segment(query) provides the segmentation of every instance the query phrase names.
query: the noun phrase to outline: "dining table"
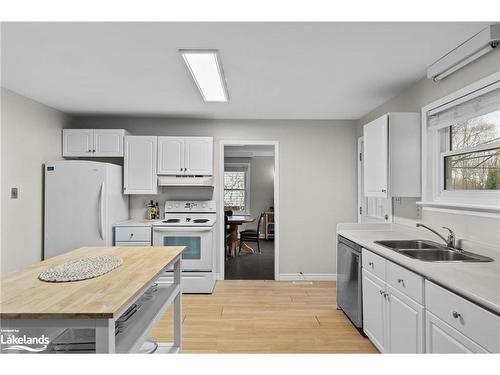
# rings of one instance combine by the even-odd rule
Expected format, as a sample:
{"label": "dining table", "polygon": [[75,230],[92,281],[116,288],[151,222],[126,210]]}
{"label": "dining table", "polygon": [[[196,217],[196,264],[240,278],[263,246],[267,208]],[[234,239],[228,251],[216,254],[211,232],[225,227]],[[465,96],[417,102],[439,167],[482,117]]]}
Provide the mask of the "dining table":
{"label": "dining table", "polygon": [[[255,217],[251,215],[231,215],[226,217],[226,221],[230,228],[230,236],[229,240],[230,244],[230,252],[236,254],[236,250],[239,248],[238,231],[238,227],[243,224],[247,223],[251,223],[255,221]],[[247,244],[243,242],[241,245],[241,249],[246,252],[251,253],[255,253],[254,249]]]}

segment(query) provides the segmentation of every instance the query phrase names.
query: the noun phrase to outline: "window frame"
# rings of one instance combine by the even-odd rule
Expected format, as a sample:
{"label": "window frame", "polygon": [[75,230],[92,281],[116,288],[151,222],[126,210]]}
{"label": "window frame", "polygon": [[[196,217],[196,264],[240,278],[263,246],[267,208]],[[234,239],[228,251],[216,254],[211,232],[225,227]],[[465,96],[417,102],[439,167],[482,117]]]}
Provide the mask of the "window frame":
{"label": "window frame", "polygon": [[453,155],[471,152],[500,147],[500,141],[496,141],[486,145],[476,146],[460,150],[440,151],[443,142],[442,129],[429,129],[428,124],[428,113],[442,107],[448,106],[478,97],[494,90],[500,88],[500,71],[465,87],[422,108],[421,112],[422,128],[422,202],[418,203],[423,206],[448,207],[456,209],[492,212],[500,212],[500,190],[445,190],[445,157]]}
{"label": "window frame", "polygon": [[[245,168],[245,190],[244,188],[245,196],[245,210],[241,211],[233,211],[233,214],[240,215],[249,215],[250,211],[250,172],[251,164],[244,162],[229,162],[224,164],[224,169],[223,174],[226,173],[226,166],[230,166],[236,168],[241,167]],[[223,199],[224,197],[224,192],[227,190],[237,190],[235,189],[226,189],[222,185],[223,193]],[[225,203],[224,206],[226,208]]]}

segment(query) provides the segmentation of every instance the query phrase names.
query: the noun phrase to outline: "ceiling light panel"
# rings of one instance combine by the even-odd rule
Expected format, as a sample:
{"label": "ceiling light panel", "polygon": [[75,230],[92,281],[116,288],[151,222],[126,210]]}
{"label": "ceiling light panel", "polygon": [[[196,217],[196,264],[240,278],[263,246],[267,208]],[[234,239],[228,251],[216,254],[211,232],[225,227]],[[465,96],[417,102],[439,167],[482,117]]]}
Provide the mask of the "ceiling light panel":
{"label": "ceiling light panel", "polygon": [[228,102],[228,95],[221,63],[217,51],[211,50],[179,50],[205,102]]}

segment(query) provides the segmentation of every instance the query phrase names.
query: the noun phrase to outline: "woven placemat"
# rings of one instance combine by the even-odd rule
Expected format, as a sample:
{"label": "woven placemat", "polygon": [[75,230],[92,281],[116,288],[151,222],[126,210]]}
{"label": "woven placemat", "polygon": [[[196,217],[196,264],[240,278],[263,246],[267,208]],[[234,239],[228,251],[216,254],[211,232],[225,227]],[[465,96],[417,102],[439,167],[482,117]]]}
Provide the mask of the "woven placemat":
{"label": "woven placemat", "polygon": [[83,280],[94,278],[100,276],[109,272],[121,265],[123,261],[121,257],[105,255],[106,256],[87,257],[63,263],[54,267],[44,270],[39,276],[39,280],[50,282],[67,282]]}

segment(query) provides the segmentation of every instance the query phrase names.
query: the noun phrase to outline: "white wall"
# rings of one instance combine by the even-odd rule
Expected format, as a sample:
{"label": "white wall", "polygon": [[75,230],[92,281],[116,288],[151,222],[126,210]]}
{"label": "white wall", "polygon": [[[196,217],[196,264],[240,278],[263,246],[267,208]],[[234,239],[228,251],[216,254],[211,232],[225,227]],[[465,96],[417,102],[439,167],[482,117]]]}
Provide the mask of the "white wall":
{"label": "white wall", "polygon": [[[60,112],[27,98],[2,88],[1,93],[1,205],[1,270],[2,274],[30,265],[41,260],[42,253],[43,183],[43,163],[61,158],[61,132],[67,117]],[[10,199],[10,187],[16,187],[20,190],[18,199]]]}
{"label": "white wall", "polygon": [[[500,70],[500,48],[489,54],[453,74],[447,78],[437,83],[427,79],[423,79],[416,84],[410,87],[394,98],[369,113],[359,120],[357,134],[362,136],[362,126],[387,112],[406,111],[413,111],[420,112],[422,107],[463,87]],[[473,240],[500,247],[500,218],[496,215],[489,215],[481,217],[454,211],[423,208],[421,219],[416,216],[416,199],[402,199],[402,204],[394,204],[394,221],[401,224],[412,225],[417,221],[421,221],[437,227],[445,225],[455,229],[459,237]]]}
{"label": "white wall", "polygon": [[[356,220],[356,123],[351,121],[318,121],[304,120],[286,121],[264,120],[209,120],[126,118],[95,118],[74,118],[73,125],[79,127],[125,128],[134,134],[159,135],[206,135],[215,137],[215,172],[218,176],[219,140],[276,140],[280,142],[280,257],[280,273],[299,273],[334,274],[336,269],[334,240],[336,224],[342,222],[352,222]],[[147,199],[147,195],[131,198],[131,215],[144,216],[143,204]],[[158,198],[166,197],[167,193],[163,192]],[[218,197],[217,186],[213,197]]]}
{"label": "white wall", "polygon": [[[249,189],[250,203],[250,213],[255,216],[258,221],[258,216],[263,212],[269,209],[269,207],[274,205],[274,156],[256,156],[249,158],[240,158],[230,157],[224,159],[226,163],[250,163],[250,185]],[[241,226],[240,230],[251,229],[255,229],[257,221],[253,223],[245,224]],[[264,233],[263,223],[261,226],[261,233]]]}

